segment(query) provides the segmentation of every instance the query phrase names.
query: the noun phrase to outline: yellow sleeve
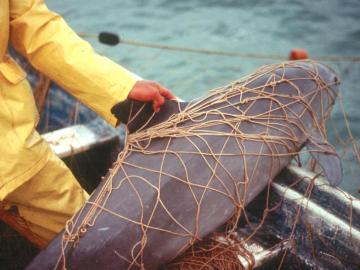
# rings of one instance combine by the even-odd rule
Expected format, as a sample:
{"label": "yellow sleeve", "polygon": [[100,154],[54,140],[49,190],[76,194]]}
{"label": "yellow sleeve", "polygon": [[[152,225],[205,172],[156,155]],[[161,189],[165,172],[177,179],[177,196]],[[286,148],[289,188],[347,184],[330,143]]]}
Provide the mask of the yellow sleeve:
{"label": "yellow sleeve", "polygon": [[66,23],[61,16],[53,12],[49,11],[43,0],[10,0],[10,36],[12,44],[16,50],[26,57],[34,67],[64,88],[77,98],[102,116],[111,124],[115,126],[117,121],[110,111],[111,107],[117,103],[126,99],[137,79],[128,71],[107,58],[96,54],[91,46],[79,37],[76,34]]}

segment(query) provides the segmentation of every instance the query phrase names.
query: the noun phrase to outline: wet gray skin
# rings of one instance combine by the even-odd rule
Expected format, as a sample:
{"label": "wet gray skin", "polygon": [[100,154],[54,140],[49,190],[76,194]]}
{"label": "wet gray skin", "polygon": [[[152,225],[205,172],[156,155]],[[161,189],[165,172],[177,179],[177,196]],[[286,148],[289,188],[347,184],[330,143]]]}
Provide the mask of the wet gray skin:
{"label": "wet gray skin", "polygon": [[[272,102],[268,99],[257,99],[239,104],[240,93],[227,101],[235,105],[222,110],[223,113],[240,113],[247,110],[246,116],[255,116],[272,110],[271,116],[288,116],[287,120],[271,120],[281,124],[281,129],[268,129],[265,124],[269,119],[263,118],[260,122],[240,121],[237,129],[247,134],[257,134],[282,135],[291,133],[295,141],[285,140],[285,145],[242,139],[240,149],[238,141],[233,137],[204,135],[202,140],[196,136],[171,138],[166,137],[153,139],[147,149],[152,150],[164,150],[167,146],[173,153],[196,151],[194,144],[204,153],[231,153],[238,152],[238,155],[230,155],[218,157],[222,167],[211,155],[179,154],[187,169],[180,163],[179,156],[169,153],[165,155],[159,154],[150,155],[139,152],[130,152],[121,168],[117,169],[112,185],[117,188],[112,191],[104,207],[120,215],[116,216],[108,212],[99,210],[96,220],[92,226],[87,226],[86,231],[75,244],[65,243],[64,256],[60,257],[63,233],[59,234],[33,261],[27,269],[61,269],[66,265],[66,269],[155,269],[171,260],[188,247],[193,240],[202,238],[228,221],[237,209],[232,198],[238,203],[245,205],[263,190],[269,183],[293,158],[286,153],[295,153],[305,146],[310,150],[332,185],[338,184],[341,179],[341,164],[333,148],[327,142],[325,136],[314,123],[314,119],[321,122],[329,112],[337,96],[338,79],[333,71],[327,67],[313,62],[303,61],[279,67],[271,72],[265,72],[249,83],[241,82],[248,88],[256,88],[271,80],[276,82],[270,86],[251,93],[242,94],[242,100],[258,95],[263,91],[279,94],[273,97],[279,102]],[[150,104],[144,106],[137,102],[126,101],[113,109],[114,114],[123,119],[133,119],[127,124],[131,133],[135,132],[147,122],[147,128],[167,120],[171,115],[184,109],[193,103],[183,103],[179,104],[175,101],[168,101],[148,124],[148,119],[153,115]],[[185,174],[193,184],[205,185],[213,178],[211,168],[215,168],[217,178],[210,182],[208,190],[198,187],[190,189],[187,184],[176,180],[172,175],[185,180]],[[231,132],[233,128],[225,123],[207,128],[212,130]],[[324,88],[313,96],[308,94],[317,87],[318,80],[313,80],[316,72]],[[126,221],[123,217],[138,222],[149,224],[145,239],[141,226],[133,222]],[[105,182],[102,182],[90,198],[90,203],[95,200]],[[209,114],[201,121],[218,120],[222,116]],[[77,220],[82,220],[92,205],[87,204]],[[135,167],[133,165],[158,171],[162,163],[163,174]],[[137,175],[128,181],[121,182],[126,175]],[[219,103],[205,110],[213,110],[225,104]],[[76,232],[80,223],[75,223],[71,229]],[[206,96],[197,103],[197,107],[207,100]],[[192,122],[187,120],[177,125],[188,125]],[[139,244],[142,239],[144,243],[142,252]],[[299,97],[295,103],[293,96],[302,97],[303,102]],[[280,103],[287,106],[283,109],[279,109]],[[203,197],[199,208],[196,203]],[[291,84],[280,78],[292,80]],[[159,188],[159,193],[149,183]],[[163,204],[156,204],[159,197]],[[280,155],[271,157],[274,151]],[[243,184],[244,180],[248,180],[247,187]],[[295,91],[294,84],[301,92]],[[140,109],[140,114],[133,118]],[[148,182],[141,180],[143,176]]]}

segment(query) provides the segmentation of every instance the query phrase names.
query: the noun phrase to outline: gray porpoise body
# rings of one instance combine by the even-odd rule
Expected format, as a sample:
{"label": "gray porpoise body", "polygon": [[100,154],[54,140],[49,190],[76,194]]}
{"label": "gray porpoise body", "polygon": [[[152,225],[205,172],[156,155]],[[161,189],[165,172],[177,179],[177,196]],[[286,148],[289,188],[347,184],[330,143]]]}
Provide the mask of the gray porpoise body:
{"label": "gray porpoise body", "polygon": [[[269,135],[280,137],[290,133],[294,140],[284,139],[283,145],[271,141],[242,139],[236,137],[204,135],[200,137],[193,135],[155,138],[149,141],[148,151],[167,151],[166,154],[149,154],[138,151],[130,151],[124,160],[121,167],[117,167],[112,180],[112,191],[106,194],[108,198],[101,208],[96,208],[96,218],[76,242],[64,241],[64,232],[60,233],[33,261],[27,269],[62,269],[66,264],[66,269],[155,269],[171,260],[185,250],[195,241],[204,237],[224,224],[234,215],[238,205],[245,205],[257,196],[291,160],[296,153],[304,146],[316,152],[313,156],[319,163],[331,183],[337,184],[341,175],[341,167],[332,147],[327,143],[325,135],[316,123],[323,123],[338,94],[338,78],[330,68],[312,61],[298,61],[279,65],[275,68],[265,68],[260,70],[252,80],[244,80],[240,82],[244,89],[256,89],[256,91],[241,92],[225,101],[233,106],[224,107],[224,101],[205,108],[209,111],[221,110],[222,114],[208,114],[197,119],[202,122],[219,120],[219,124],[208,127],[199,127],[198,131],[241,132],[245,134],[259,136]],[[195,104],[200,108],[203,102],[209,101],[208,96],[195,102],[178,104],[174,101],[167,101],[161,111],[154,116],[149,110],[149,106],[141,106],[136,102],[132,102],[130,116],[133,120],[128,123],[129,132],[136,132],[144,124],[146,129],[168,120],[173,113],[178,113]],[[109,174],[92,195],[82,211],[75,216],[73,226],[68,227],[73,233],[78,231],[80,222],[90,210],[111,173]],[[226,123],[228,117],[246,112],[246,118],[235,126]],[[264,93],[274,93],[273,99],[265,98],[255,98]],[[190,181],[195,185],[190,189],[188,184],[174,179],[176,177]],[[191,125],[193,121],[188,120],[175,124],[179,126]],[[271,117],[271,123],[277,123],[277,128],[270,128],[266,125]],[[209,155],[189,154],[199,150]],[[322,89],[312,96],[311,91],[316,88]],[[210,153],[223,153],[215,158]],[[221,98],[211,95],[210,99]],[[146,228],[140,224],[148,224]],[[325,165],[331,163],[331,168]],[[142,113],[136,114],[139,109]],[[151,114],[151,120],[147,122]]]}

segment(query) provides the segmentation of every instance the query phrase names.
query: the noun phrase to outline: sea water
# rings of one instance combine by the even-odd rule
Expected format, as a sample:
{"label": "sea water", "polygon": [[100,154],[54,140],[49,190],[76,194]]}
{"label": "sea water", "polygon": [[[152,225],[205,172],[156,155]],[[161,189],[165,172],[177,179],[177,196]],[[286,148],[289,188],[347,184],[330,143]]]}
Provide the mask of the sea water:
{"label": "sea water", "polygon": [[[76,0],[47,0],[49,8],[61,14],[75,31],[94,34],[104,31],[117,33],[123,39],[144,41],[168,45],[245,53],[252,53],[287,56],[291,49],[297,47],[306,49],[311,57],[334,55],[343,56],[360,56],[360,0],[320,0],[314,1],[292,0],[195,0],[170,1],[160,0]],[[262,65],[276,62],[275,60],[207,55],[153,49],[124,45],[111,47],[101,44],[95,39],[87,38],[99,53],[109,57],[143,78],[157,81],[169,88],[182,99],[189,100],[203,95],[210,89],[224,85],[245,75]],[[328,135],[331,142],[337,145],[337,150],[342,157],[344,172],[344,180],[340,187],[359,198],[360,178],[360,166],[352,152],[352,146],[339,101],[332,114],[332,119],[328,129]],[[360,62],[328,62],[341,76],[341,96],[355,141],[360,142]]]}

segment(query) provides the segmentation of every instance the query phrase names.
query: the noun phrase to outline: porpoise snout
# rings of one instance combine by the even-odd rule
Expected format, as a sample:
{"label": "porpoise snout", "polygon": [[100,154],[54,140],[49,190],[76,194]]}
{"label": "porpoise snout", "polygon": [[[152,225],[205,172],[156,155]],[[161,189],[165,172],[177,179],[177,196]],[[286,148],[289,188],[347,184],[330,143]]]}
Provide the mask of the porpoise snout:
{"label": "porpoise snout", "polygon": [[326,96],[328,96],[328,105],[331,105],[330,106],[334,104],[336,99],[339,94],[339,89],[340,79],[338,75],[332,67],[320,63],[316,63],[316,70],[318,74],[317,73],[316,79],[320,79],[321,78],[321,90],[326,92]]}
{"label": "porpoise snout", "polygon": [[318,74],[327,85],[337,85],[340,83],[340,79],[338,75],[333,68],[330,67],[330,66],[318,63],[317,65],[319,74]]}

